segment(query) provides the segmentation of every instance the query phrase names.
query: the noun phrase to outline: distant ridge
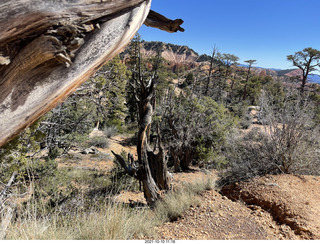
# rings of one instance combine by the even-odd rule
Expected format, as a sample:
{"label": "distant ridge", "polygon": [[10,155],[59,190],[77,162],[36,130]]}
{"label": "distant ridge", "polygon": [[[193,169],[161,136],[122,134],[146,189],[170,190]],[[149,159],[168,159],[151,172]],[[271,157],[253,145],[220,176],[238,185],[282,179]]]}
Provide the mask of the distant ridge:
{"label": "distant ridge", "polygon": [[312,74],[313,75],[309,75],[308,80],[309,78],[309,82],[314,83],[320,84],[320,75]]}
{"label": "distant ridge", "polygon": [[[285,70],[280,70],[276,73],[278,73],[278,76],[284,76],[295,77],[299,76],[302,77],[302,71],[299,69],[287,69]],[[316,74],[312,74],[308,75],[308,82],[313,83],[315,83],[320,84],[320,76]]]}
{"label": "distant ridge", "polygon": [[[141,40],[141,47],[142,45],[141,51],[146,57],[150,57],[155,55],[160,48],[162,52],[161,54],[163,58],[172,64],[179,65],[186,65],[189,67],[195,67],[199,64],[203,62],[207,62],[211,60],[210,56],[206,54],[199,54],[191,48],[185,45],[178,45],[170,43],[166,43],[158,41],[147,41]],[[268,68],[253,66],[257,73],[260,73],[262,70],[266,75],[279,76],[285,76],[290,77],[301,76],[301,71],[298,69],[288,69]],[[315,74],[308,76],[308,81],[312,83],[316,83],[320,84],[320,76]],[[239,64],[238,67],[248,67],[248,65],[244,64]],[[120,55],[125,56],[126,51]]]}
{"label": "distant ridge", "polygon": [[[275,68],[267,68],[256,66],[251,66],[254,68],[261,69],[272,70],[277,71],[281,71],[281,69]],[[245,68],[250,67],[246,64],[239,64],[240,67],[247,67]]]}

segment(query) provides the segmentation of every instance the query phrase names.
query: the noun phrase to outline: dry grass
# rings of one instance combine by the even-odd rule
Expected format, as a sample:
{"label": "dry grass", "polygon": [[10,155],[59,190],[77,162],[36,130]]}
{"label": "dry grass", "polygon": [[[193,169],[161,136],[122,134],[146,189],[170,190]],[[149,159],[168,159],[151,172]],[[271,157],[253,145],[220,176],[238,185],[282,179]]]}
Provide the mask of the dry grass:
{"label": "dry grass", "polygon": [[34,217],[38,215],[29,208],[29,213],[24,217],[17,220],[8,228],[6,238],[10,240],[84,240],[123,240],[156,238],[154,227],[159,225],[169,220],[173,220],[177,218],[191,206],[199,205],[201,201],[198,194],[213,187],[213,181],[206,179],[190,184],[186,184],[170,192],[156,205],[154,209],[147,208],[141,209],[133,209],[120,204],[112,204],[104,203],[101,207],[101,204],[88,210],[84,209],[76,213],[66,215],[57,211],[53,214],[42,217]]}
{"label": "dry grass", "polygon": [[199,195],[200,193],[214,188],[216,184],[212,178],[206,178],[202,179],[196,181],[192,183],[183,184],[183,185],[170,192],[165,196],[163,200],[158,202],[155,210],[158,218],[160,222],[173,221],[180,217],[182,213],[186,211],[190,206],[195,206],[201,204],[201,199]]}
{"label": "dry grass", "polygon": [[148,216],[148,210],[134,210],[118,205],[107,205],[98,211],[93,209],[88,212],[83,212],[70,216],[64,216],[59,214],[38,219],[31,216],[27,219],[18,221],[10,227],[7,233],[6,239],[23,240],[106,240],[131,239],[146,235],[151,235],[152,228],[149,227],[153,225],[154,220]]}

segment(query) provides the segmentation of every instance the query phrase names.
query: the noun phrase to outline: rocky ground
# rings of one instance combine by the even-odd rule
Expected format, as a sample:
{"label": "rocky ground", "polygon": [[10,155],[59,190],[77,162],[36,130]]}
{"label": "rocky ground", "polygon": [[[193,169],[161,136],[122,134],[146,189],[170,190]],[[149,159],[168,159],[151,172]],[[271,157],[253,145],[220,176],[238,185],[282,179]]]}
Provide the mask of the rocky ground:
{"label": "rocky ground", "polygon": [[201,206],[194,206],[185,212],[183,216],[174,222],[167,223],[157,229],[161,238],[166,239],[182,239],[193,240],[202,239],[207,240],[216,239],[229,240],[250,239],[294,240],[309,239],[320,239],[320,210],[319,206],[320,192],[320,177],[308,176],[282,175],[273,176],[268,176],[256,178],[248,182],[243,182],[237,185],[225,187],[219,191],[213,190],[203,193]]}
{"label": "rocky ground", "polygon": [[319,203],[320,195],[320,176],[307,176],[282,174],[284,175],[269,175],[262,177],[255,178],[247,182],[242,182],[234,186],[230,186],[222,188],[222,193],[229,197],[230,199],[243,202],[247,206],[251,208],[266,212],[272,216],[278,226],[286,226],[296,237],[304,239],[320,239],[320,207]]}
{"label": "rocky ground", "polygon": [[[267,176],[255,178],[247,182],[241,182],[232,186],[226,186],[221,189],[210,190],[202,193],[199,206],[192,206],[179,218],[175,221],[166,223],[162,226],[155,227],[160,239],[189,240],[205,240],[220,239],[237,240],[241,239],[248,240],[287,240],[320,239],[320,176],[280,175],[267,175]],[[218,179],[216,171],[211,174],[195,168],[189,172],[174,174],[174,184],[189,183],[205,177],[211,177],[215,180]],[[88,168],[93,167],[108,171],[114,167],[112,160],[98,160],[92,161],[89,156],[84,155],[82,160],[75,163],[77,167]],[[135,148],[126,146],[126,138],[121,136],[111,137],[109,149],[98,149],[108,154],[113,150],[118,154],[123,149],[131,151],[135,156]],[[144,203],[143,194],[138,192],[129,192],[123,191],[116,197],[119,202],[137,202]],[[72,166],[66,162],[62,162],[59,167]]]}

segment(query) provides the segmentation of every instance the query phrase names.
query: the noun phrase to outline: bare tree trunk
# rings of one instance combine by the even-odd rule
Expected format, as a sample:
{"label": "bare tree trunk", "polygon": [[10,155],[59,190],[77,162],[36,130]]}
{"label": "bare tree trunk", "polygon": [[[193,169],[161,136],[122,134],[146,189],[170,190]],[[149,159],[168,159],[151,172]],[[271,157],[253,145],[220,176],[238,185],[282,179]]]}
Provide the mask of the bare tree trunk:
{"label": "bare tree trunk", "polygon": [[139,123],[138,142],[137,147],[138,159],[141,171],[141,179],[143,184],[144,192],[146,199],[148,203],[152,203],[157,200],[160,196],[160,190],[164,190],[168,189],[169,185],[169,178],[167,168],[167,164],[164,151],[162,147],[160,139],[159,130],[158,131],[158,152],[152,151],[148,142],[150,135],[150,130],[154,107],[152,104],[154,104],[155,94],[156,79],[157,78],[153,77],[147,86],[140,80],[140,84],[141,86],[139,96],[138,106],[139,110]]}
{"label": "bare tree trunk", "polygon": [[186,171],[190,169],[190,166],[192,162],[192,148],[191,150],[189,149],[185,149],[184,152],[183,160],[181,160],[180,164],[182,171]]}
{"label": "bare tree trunk", "polygon": [[174,161],[174,170],[175,172],[179,172],[180,170],[180,158],[176,153],[174,150],[171,154],[172,157]]}
{"label": "bare tree trunk", "polygon": [[303,74],[302,81],[301,79],[300,93],[303,97],[304,94],[305,88],[305,86],[307,82],[307,80],[308,74]]}
{"label": "bare tree trunk", "polygon": [[213,69],[214,58],[217,52],[217,50],[216,46],[214,46],[211,57],[210,62],[210,66],[208,75],[207,79],[206,88],[204,92],[204,95],[207,96],[209,90],[211,79],[211,77]]}
{"label": "bare tree trunk", "polygon": [[156,184],[160,190],[167,190],[169,187],[170,181],[168,173],[167,166],[166,154],[162,145],[160,135],[160,130],[158,127],[158,139],[157,144],[158,142],[158,148],[156,152],[156,147],[154,151],[148,150],[148,155],[149,163],[152,175],[152,176],[155,180]]}
{"label": "bare tree trunk", "polygon": [[[139,119],[140,117],[139,125],[138,140],[137,147],[138,159],[141,171],[141,179],[143,186],[145,197],[148,203],[152,203],[159,198],[160,190],[157,185],[154,178],[153,178],[150,166],[153,160],[154,160],[153,153],[150,148],[148,142],[149,133],[148,133],[151,123],[153,112],[153,108],[149,100],[153,97],[153,94],[149,94],[149,92],[153,93],[154,91],[148,89],[142,88],[140,93],[139,110]],[[156,172],[154,172],[153,175],[156,175]]]}
{"label": "bare tree trunk", "polygon": [[[150,204],[152,204],[161,197],[161,190],[165,190],[169,189],[170,179],[167,169],[167,162],[165,152],[161,143],[160,129],[158,128],[157,134],[158,132],[157,144],[152,151],[150,144],[149,145],[152,118],[155,107],[155,96],[157,81],[158,83],[156,74],[160,57],[160,53],[158,53],[158,58],[157,62],[154,66],[154,71],[148,83],[145,81],[142,73],[142,69],[140,51],[140,42],[139,39],[134,47],[134,57],[135,61],[133,75],[133,79],[134,83],[132,84],[138,108],[138,122],[139,128],[137,142],[138,166],[134,169],[135,173],[132,175],[140,181],[142,182],[144,194],[146,201]],[[117,159],[120,155],[116,155]],[[129,168],[125,166],[124,168]]]}
{"label": "bare tree trunk", "polygon": [[[154,108],[151,104],[155,97],[155,85],[156,81],[154,77],[146,87],[141,80],[141,87],[139,91],[139,99],[138,103],[139,115],[139,126],[137,147],[138,161],[138,167],[135,168],[133,174],[126,170],[129,175],[133,176],[142,182],[145,199],[149,204],[153,204],[156,200],[160,198],[160,191],[165,190],[169,188],[170,180],[167,169],[167,163],[164,150],[161,144],[160,136],[158,131],[158,147],[157,151],[151,149],[148,141],[150,136],[150,130],[153,112]],[[125,163],[123,167],[124,160],[118,155],[114,154],[124,169],[130,168]]]}

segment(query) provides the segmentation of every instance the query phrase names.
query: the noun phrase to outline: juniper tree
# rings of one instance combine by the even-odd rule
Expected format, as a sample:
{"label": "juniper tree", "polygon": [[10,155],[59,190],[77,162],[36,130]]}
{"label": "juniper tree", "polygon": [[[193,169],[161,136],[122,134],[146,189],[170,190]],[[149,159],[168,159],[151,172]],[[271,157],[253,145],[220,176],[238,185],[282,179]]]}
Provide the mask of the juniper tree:
{"label": "juniper tree", "polygon": [[293,55],[288,55],[287,58],[288,61],[292,61],[293,65],[300,69],[302,71],[301,88],[300,86],[301,93],[303,93],[305,89],[305,84],[306,86],[308,76],[312,71],[316,71],[320,66],[320,52],[319,50],[309,47],[307,48],[306,48],[301,51],[297,52]]}
{"label": "juniper tree", "polygon": [[247,60],[244,62],[248,63],[248,67],[247,74],[245,82],[245,84],[243,92],[243,101],[246,100],[247,96],[247,89],[249,78],[252,65],[256,63],[256,60]]}

